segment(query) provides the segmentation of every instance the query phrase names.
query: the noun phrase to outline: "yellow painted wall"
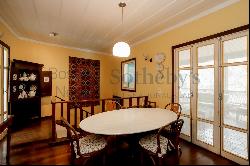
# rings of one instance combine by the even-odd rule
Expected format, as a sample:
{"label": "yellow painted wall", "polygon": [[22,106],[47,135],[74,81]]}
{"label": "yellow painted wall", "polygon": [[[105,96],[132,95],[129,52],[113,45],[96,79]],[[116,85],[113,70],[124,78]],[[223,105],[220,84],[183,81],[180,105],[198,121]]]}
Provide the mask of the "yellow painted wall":
{"label": "yellow painted wall", "polygon": [[[37,63],[44,64],[43,70],[47,71],[50,70],[53,72],[53,76],[52,87],[53,85],[52,95],[54,96],[56,95],[65,99],[69,98],[68,97],[68,87],[69,79],[68,81],[69,61],[69,56],[79,57],[89,59],[93,59],[100,60],[100,81],[101,79],[100,86],[100,94],[101,98],[108,98],[112,97],[112,90],[111,92],[112,87],[110,83],[110,79],[111,67],[110,67],[114,58],[111,56],[94,54],[60,47],[41,44],[36,43],[24,40],[20,40],[13,35],[0,21],[0,32],[4,34],[2,36],[0,39],[1,40],[10,46],[11,54],[11,59],[15,59],[28,61]],[[42,116],[47,116],[51,115],[51,97],[42,97]]]}
{"label": "yellow painted wall", "polygon": [[[143,68],[146,69],[147,73],[154,75],[154,82],[149,84],[150,80],[149,76],[147,76],[147,84],[143,83],[143,77],[139,76],[138,80],[137,89],[136,93],[126,92],[120,90],[120,84],[116,84],[116,89],[114,92],[114,94],[122,96],[141,95],[149,95],[151,101],[157,101],[157,105],[160,107],[164,107],[168,103],[171,101],[172,89],[171,85],[172,81],[172,62],[171,47],[176,45],[214,34],[238,27],[244,25],[249,24],[249,0],[242,0],[234,4],[218,11],[201,18],[192,22],[170,31],[162,35],[137,45],[132,48],[132,52],[131,57],[136,57],[137,63],[137,72],[142,75],[143,73]],[[165,70],[164,71],[165,76],[164,80],[158,80],[158,84],[156,78],[156,74],[155,63],[151,63],[143,59],[143,54],[147,54],[151,57],[159,52],[164,52],[166,55],[166,59],[164,63]],[[118,69],[120,66],[120,62],[118,62],[116,68]]]}
{"label": "yellow painted wall", "polygon": [[[249,0],[241,0],[241,1],[218,11],[201,18],[192,22],[170,31],[162,35],[132,47],[132,52],[130,58],[136,57],[137,63],[137,71],[140,75],[138,79],[137,89],[136,93],[120,91],[120,64],[122,59],[109,56],[93,54],[60,47],[44,45],[18,39],[11,33],[7,29],[1,22],[0,25],[0,32],[5,33],[0,39],[6,43],[11,47],[11,59],[19,59],[44,64],[44,70],[49,70],[49,68],[57,68],[57,77],[53,80],[53,95],[56,95],[56,86],[57,87],[62,90],[65,86],[68,90],[68,77],[64,77],[64,71],[68,71],[68,57],[71,56],[94,59],[99,59],[101,62],[101,85],[100,90],[101,98],[111,97],[112,95],[127,96],[133,96],[148,95],[151,101],[156,101],[158,106],[162,107],[171,100],[172,66],[172,62],[171,47],[175,45],[210,35],[237,27],[244,25],[249,24]],[[155,64],[144,60],[143,54],[149,55],[149,58],[159,52],[164,52],[166,55],[166,59],[164,63],[165,70],[164,71],[165,76],[164,80],[158,80],[157,84]],[[46,97],[42,99],[42,116],[50,115],[51,111],[50,98]],[[147,83],[143,82],[143,71],[148,74],[146,77]],[[152,84],[150,81],[150,74],[154,77]],[[66,98],[59,93],[57,93],[58,96],[63,96],[61,97]],[[58,77],[60,70],[61,78]]]}

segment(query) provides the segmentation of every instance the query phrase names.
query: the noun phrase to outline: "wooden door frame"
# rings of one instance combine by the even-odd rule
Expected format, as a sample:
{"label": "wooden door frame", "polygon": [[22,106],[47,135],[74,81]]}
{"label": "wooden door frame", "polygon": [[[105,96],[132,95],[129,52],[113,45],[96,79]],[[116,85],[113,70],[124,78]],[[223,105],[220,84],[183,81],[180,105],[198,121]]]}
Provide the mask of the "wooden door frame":
{"label": "wooden door frame", "polygon": [[175,91],[174,90],[175,86],[174,88],[175,81],[174,83],[175,78],[175,74],[177,73],[174,73],[175,69],[174,57],[175,55],[175,49],[190,45],[198,43],[204,41],[209,40],[220,37],[231,34],[242,31],[247,30],[249,30],[249,24],[245,25],[239,27],[224,31],[224,32],[217,33],[212,35],[201,38],[187,42],[173,46],[172,47],[172,74],[173,72],[172,77],[172,102],[174,102]]}

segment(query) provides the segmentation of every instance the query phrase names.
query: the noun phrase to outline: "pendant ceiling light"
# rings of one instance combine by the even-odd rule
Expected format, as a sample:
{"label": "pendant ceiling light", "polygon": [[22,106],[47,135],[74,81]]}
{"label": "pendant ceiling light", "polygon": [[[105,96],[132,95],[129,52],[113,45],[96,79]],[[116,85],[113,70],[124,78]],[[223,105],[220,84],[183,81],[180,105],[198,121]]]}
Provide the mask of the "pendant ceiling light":
{"label": "pendant ceiling light", "polygon": [[[126,42],[120,41],[121,42],[117,42],[113,47],[113,55],[119,57],[128,57],[130,54],[130,47]],[[126,5],[126,3],[124,2],[120,2],[119,5],[120,8],[121,6],[122,10],[122,27],[123,25],[123,9]]]}

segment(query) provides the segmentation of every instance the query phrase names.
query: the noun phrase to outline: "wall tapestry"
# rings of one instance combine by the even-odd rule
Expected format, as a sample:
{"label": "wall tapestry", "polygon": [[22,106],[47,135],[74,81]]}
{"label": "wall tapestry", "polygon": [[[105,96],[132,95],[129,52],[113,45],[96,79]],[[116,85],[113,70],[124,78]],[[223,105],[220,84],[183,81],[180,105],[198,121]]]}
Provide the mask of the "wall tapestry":
{"label": "wall tapestry", "polygon": [[[100,98],[100,61],[98,60],[84,59],[83,58],[69,57],[69,97],[70,101],[76,101],[74,102],[85,100],[99,100]],[[95,102],[95,105],[99,104],[99,102]]]}

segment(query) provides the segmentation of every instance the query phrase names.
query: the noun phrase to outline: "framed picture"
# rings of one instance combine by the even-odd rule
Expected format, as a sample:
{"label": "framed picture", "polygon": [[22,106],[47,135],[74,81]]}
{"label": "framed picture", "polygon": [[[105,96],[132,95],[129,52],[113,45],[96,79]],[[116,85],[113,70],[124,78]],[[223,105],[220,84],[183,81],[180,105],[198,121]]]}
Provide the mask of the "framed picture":
{"label": "framed picture", "polygon": [[52,96],[52,71],[42,71],[41,74],[40,84],[41,86],[41,96],[43,97],[48,96]]}
{"label": "framed picture", "polygon": [[124,91],[128,91],[135,92],[136,90],[136,58],[134,58],[124,61],[121,62],[121,90]]}

